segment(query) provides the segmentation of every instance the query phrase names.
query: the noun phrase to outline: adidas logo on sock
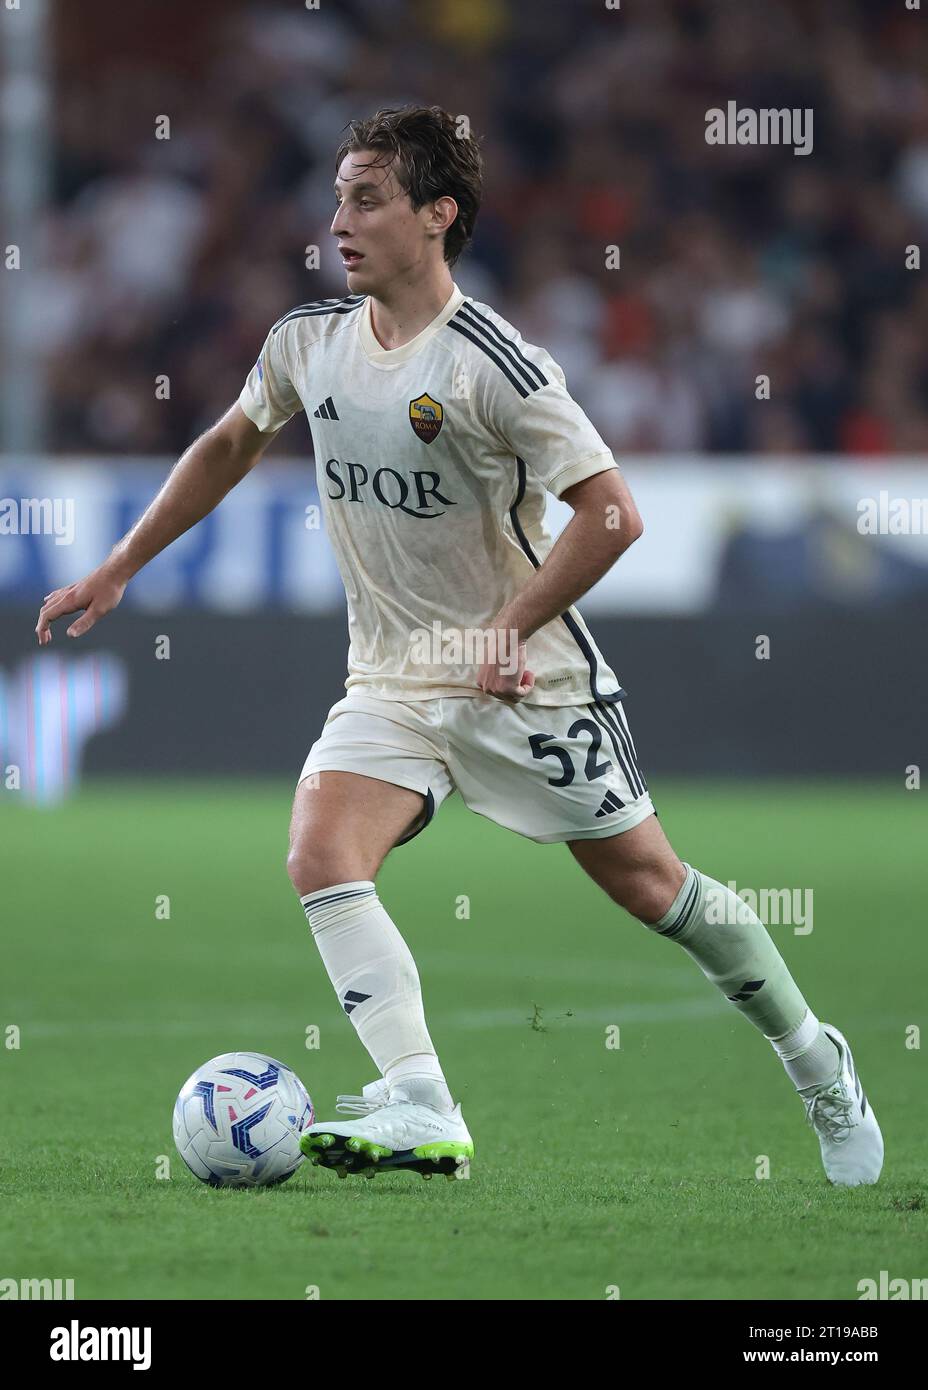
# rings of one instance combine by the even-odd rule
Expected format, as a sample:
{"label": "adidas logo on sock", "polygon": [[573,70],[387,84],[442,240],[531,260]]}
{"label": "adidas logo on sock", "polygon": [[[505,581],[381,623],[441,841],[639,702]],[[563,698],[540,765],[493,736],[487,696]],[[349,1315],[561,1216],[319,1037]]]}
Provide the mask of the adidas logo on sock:
{"label": "adidas logo on sock", "polygon": [[619,809],[623,809],[625,804],[612,790],[607,792],[599,809],[595,814],[597,818],[603,817],[613,813]]}
{"label": "adidas logo on sock", "polygon": [[727,997],[732,1002],[742,1002],[751,998],[764,984],[764,979],[745,982],[737,993]]}
{"label": "adidas logo on sock", "polygon": [[313,413],[314,418],[318,418],[339,421],[339,417],[335,408],[333,400],[330,395]]}
{"label": "adidas logo on sock", "polygon": [[348,990],[343,997],[343,1006],[346,1013],[350,1015],[353,1010],[361,1003],[369,999],[371,995],[352,990]]}

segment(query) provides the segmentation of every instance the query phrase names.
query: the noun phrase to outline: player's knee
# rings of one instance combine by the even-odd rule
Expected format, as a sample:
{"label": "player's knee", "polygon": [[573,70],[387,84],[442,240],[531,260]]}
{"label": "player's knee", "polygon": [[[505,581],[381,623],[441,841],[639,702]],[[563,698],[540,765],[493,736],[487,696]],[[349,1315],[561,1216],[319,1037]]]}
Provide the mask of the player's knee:
{"label": "player's knee", "polygon": [[346,882],[366,881],[370,877],[369,866],[354,863],[335,847],[324,842],[305,842],[292,845],[287,858],[287,871],[294,888],[300,897]]}
{"label": "player's knee", "polygon": [[670,873],[667,865],[638,867],[624,874],[613,892],[613,897],[628,913],[648,925],[659,921],[669,910],[680,888],[679,875]]}

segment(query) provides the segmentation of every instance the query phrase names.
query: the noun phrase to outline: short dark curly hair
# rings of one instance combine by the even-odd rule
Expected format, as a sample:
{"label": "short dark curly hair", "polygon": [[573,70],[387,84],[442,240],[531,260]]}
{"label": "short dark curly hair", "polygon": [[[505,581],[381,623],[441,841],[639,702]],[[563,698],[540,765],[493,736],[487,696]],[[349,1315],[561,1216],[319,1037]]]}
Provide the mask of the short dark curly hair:
{"label": "short dark curly hair", "polygon": [[351,121],[346,128],[347,134],[336,152],[336,172],[347,154],[369,149],[379,156],[371,162],[373,167],[392,167],[396,179],[409,197],[414,211],[443,196],[453,197],[458,204],[458,214],[444,235],[444,259],[452,267],[472,238],[482,193],[483,160],[476,139],[469,134],[461,134],[458,121],[442,108],[408,105],[401,108],[382,108],[369,118]]}

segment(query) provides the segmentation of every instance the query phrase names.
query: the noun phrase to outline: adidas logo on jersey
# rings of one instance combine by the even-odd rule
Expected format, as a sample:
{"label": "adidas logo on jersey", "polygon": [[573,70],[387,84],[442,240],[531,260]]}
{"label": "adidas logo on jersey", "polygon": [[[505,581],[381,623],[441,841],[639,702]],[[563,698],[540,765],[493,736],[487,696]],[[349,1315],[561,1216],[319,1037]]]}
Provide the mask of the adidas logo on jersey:
{"label": "adidas logo on jersey", "polygon": [[612,790],[607,792],[599,809],[595,814],[597,818],[603,817],[613,813],[619,809],[623,809],[625,804]]}
{"label": "adidas logo on jersey", "polygon": [[313,413],[313,417],[318,418],[338,421],[340,417],[338,415],[331,396],[330,395]]}

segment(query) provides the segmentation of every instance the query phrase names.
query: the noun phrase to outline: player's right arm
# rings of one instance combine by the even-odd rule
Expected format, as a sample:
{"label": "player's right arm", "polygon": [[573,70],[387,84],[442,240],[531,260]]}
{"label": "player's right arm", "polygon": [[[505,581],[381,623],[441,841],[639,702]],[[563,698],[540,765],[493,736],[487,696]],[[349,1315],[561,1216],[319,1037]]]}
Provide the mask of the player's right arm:
{"label": "player's right arm", "polygon": [[184,452],[155,498],[129,532],[117,544],[104,562],[81,580],[46,596],[35,630],[40,646],[51,642],[50,624],[57,618],[82,610],[82,615],[66,630],[69,637],[81,636],[119,603],[130,579],[154,557],[214,509],[226,495],[253,468],[279,429],[261,431],[236,401],[226,414]]}
{"label": "player's right arm", "polygon": [[154,557],[214,509],[226,495],[251,470],[285,423],[303,406],[293,381],[293,348],[287,326],[294,316],[288,314],[272,328],[235,404],[182,455],[155,499],[128,533],[119,541],[105,561],[81,581],[47,595],[35,629],[40,646],[51,642],[50,623],[59,617],[83,610],[82,615],[66,630],[69,637],[80,637],[119,603],[130,579]]}

